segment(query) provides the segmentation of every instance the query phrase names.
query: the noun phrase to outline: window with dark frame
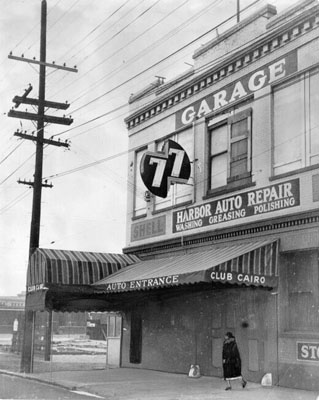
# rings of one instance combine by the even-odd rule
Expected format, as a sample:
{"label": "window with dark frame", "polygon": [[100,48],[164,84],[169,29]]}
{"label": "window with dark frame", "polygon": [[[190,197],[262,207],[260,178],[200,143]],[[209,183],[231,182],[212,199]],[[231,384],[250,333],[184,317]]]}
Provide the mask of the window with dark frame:
{"label": "window with dark frame", "polygon": [[209,184],[209,191],[212,191],[228,186],[228,185],[238,187],[239,182],[245,184],[247,179],[251,177],[251,108],[243,111],[222,120],[209,128],[210,152],[209,165],[210,163]]}

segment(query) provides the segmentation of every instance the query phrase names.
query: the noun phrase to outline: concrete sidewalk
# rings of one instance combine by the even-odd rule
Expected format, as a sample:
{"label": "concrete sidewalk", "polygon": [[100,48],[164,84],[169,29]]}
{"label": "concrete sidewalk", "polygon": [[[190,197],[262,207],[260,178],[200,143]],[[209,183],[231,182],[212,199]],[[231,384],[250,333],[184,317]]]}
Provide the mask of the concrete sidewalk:
{"label": "concrete sidewalk", "polygon": [[[120,400],[197,400],[219,399],[254,400],[316,400],[319,393],[278,387],[263,387],[258,384],[249,382],[246,388],[242,389],[239,382],[234,382],[232,391],[225,391],[225,383],[221,378],[203,377],[197,379],[189,378],[185,375],[137,369],[121,368],[100,370],[78,371],[59,371],[35,373],[29,375],[15,374],[25,378],[43,381],[74,390],[82,391],[100,396],[105,399]],[[9,373],[2,370],[0,373]]]}
{"label": "concrete sidewalk", "polygon": [[100,365],[82,362],[72,363],[66,361],[62,363],[46,362],[36,358],[34,372],[30,374],[19,374],[20,355],[8,352],[0,352],[0,373],[18,376],[27,379],[45,382],[72,390],[83,391],[100,396],[105,399],[120,400],[203,400],[211,399],[262,400],[317,400],[319,393],[279,387],[263,387],[259,384],[249,382],[246,388],[242,389],[239,382],[234,382],[232,391],[225,391],[225,383],[222,379],[213,377],[189,378],[185,375],[138,369],[126,368],[105,368]]}

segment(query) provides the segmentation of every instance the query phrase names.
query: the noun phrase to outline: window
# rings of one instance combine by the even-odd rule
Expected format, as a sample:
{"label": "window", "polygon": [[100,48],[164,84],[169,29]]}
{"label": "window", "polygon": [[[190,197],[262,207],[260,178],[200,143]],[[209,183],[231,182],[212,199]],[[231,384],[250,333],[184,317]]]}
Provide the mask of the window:
{"label": "window", "polygon": [[251,176],[251,110],[247,109],[232,116],[221,119],[217,122],[216,119],[211,121],[209,125],[209,135],[210,147],[209,161],[210,165],[209,184],[209,189],[212,190],[229,185],[238,186],[239,184],[246,183],[246,179]]}
{"label": "window", "polygon": [[140,166],[141,160],[143,155],[147,149],[145,147],[145,149],[137,151],[135,154],[134,173],[135,182],[134,189],[134,216],[136,217],[141,216],[146,214],[146,203],[144,197],[145,191],[147,190],[142,180],[140,173]]}
{"label": "window", "polygon": [[[193,167],[191,167],[191,173],[190,178],[187,184],[173,184],[170,188],[168,194],[166,198],[154,197],[154,209],[159,210],[174,206],[175,205],[184,203],[193,199]],[[187,154],[191,162],[193,161],[194,146],[193,139],[193,133],[190,129],[174,135],[169,138],[181,145]],[[166,139],[165,140],[159,141],[156,146],[157,151],[161,151],[164,143]]]}
{"label": "window", "polygon": [[319,115],[318,111],[319,103],[319,74],[314,72],[310,73],[308,72],[286,84],[274,89],[273,98],[274,138],[273,169],[274,175],[282,174],[319,163]]}
{"label": "window", "polygon": [[312,252],[305,252],[295,253],[287,255],[287,276],[288,298],[288,330],[293,331],[308,331],[310,330],[317,331],[319,327],[319,307],[318,284],[318,253],[314,251]]}

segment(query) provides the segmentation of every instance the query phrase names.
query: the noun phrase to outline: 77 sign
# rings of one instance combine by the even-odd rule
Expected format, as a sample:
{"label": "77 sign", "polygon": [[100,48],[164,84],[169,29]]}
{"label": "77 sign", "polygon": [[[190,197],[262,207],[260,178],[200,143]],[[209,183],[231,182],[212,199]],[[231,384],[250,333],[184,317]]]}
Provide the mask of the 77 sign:
{"label": "77 sign", "polygon": [[150,192],[159,197],[166,198],[171,184],[174,183],[187,183],[189,179],[191,171],[190,161],[188,156],[184,149],[177,143],[171,140],[167,140],[164,144],[162,152],[146,152],[141,159],[140,171],[143,182]]}

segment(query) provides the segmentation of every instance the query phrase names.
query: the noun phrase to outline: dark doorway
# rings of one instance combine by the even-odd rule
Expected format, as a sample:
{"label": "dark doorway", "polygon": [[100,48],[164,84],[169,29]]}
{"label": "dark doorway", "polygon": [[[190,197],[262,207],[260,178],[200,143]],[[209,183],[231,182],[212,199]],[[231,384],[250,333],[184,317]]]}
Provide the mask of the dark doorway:
{"label": "dark doorway", "polygon": [[246,379],[256,382],[260,381],[265,372],[274,371],[274,367],[276,363],[277,352],[276,347],[276,327],[275,316],[276,312],[273,299],[269,292],[261,289],[245,288],[237,288],[235,289],[225,289],[215,293],[212,309],[212,374],[215,376],[222,376],[222,348],[225,332],[230,331],[236,336],[242,360],[242,372]]}
{"label": "dark doorway", "polygon": [[132,311],[131,316],[131,328],[130,351],[130,362],[133,363],[137,364],[141,363],[142,355],[142,319],[140,313],[136,312],[137,311]]}

